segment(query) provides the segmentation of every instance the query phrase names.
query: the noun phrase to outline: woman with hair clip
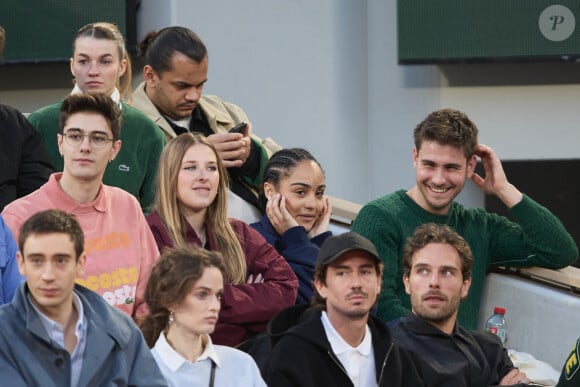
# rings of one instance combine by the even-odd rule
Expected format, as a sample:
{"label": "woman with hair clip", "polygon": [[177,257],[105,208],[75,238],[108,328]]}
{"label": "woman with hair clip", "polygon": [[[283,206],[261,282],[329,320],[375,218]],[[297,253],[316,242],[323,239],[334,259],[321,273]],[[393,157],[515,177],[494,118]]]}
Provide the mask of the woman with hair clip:
{"label": "woman with hair clip", "polygon": [[286,262],[262,236],[242,221],[227,218],[227,173],[213,145],[202,135],[194,133],[184,133],[173,139],[167,144],[160,158],[156,196],[154,210],[147,219],[160,250],[166,247],[194,245],[221,252],[225,260],[225,284],[220,317],[212,337],[215,343],[233,346],[265,330],[269,319],[280,310],[294,303],[298,286],[296,277]]}
{"label": "woman with hair clip", "polygon": [[236,349],[213,344],[209,335],[215,329],[224,289],[224,278],[226,271],[221,254],[191,246],[166,249],[153,269],[145,293],[145,299],[150,308],[150,313],[141,324],[141,329],[154,357],[169,385],[177,387],[186,386],[232,386],[266,386],[254,361],[250,356]]}
{"label": "woman with hair clip", "polygon": [[[131,85],[131,65],[122,34],[114,24],[103,22],[86,24],[76,32],[73,42],[73,55],[70,61],[70,69],[75,81],[75,85],[71,93],[101,93],[111,97],[122,109],[123,125],[121,131],[122,148],[117,157],[111,161],[103,177],[103,184],[119,187],[132,194],[138,199],[144,212],[148,212],[154,197],[155,176],[159,157],[165,142],[162,132],[145,114],[122,101],[130,99]],[[49,158],[57,171],[62,171],[64,166],[57,144],[57,135],[59,131],[59,112],[62,101],[35,111],[28,118],[34,127],[42,134]]]}
{"label": "woman with hair clip", "polygon": [[329,229],[331,206],[328,198],[324,196],[326,187],[324,173],[319,163],[307,150],[299,148],[281,149],[273,155],[266,166],[263,177],[263,190],[259,198],[265,214],[260,221],[251,225],[286,259],[299,279],[299,288],[296,304],[309,304],[313,293],[312,283],[316,259],[321,245],[331,233]]}

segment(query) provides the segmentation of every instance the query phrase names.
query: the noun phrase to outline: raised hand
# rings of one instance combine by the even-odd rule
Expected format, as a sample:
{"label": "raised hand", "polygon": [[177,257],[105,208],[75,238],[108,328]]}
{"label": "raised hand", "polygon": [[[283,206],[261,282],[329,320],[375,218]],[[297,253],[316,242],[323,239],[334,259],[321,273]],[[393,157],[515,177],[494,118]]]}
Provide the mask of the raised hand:
{"label": "raised hand", "polygon": [[278,193],[276,193],[268,199],[266,207],[266,213],[272,225],[278,234],[282,235],[286,231],[290,228],[298,226],[297,222],[291,215],[288,211],[285,204],[285,198]]}
{"label": "raised hand", "polygon": [[324,206],[321,213],[312,228],[308,234],[309,238],[311,239],[316,236],[328,231],[329,227],[330,220],[332,212],[332,207],[329,198],[325,196],[324,201]]}
{"label": "raised hand", "polygon": [[508,181],[502,166],[501,162],[493,150],[489,147],[480,143],[476,148],[475,153],[481,160],[484,168],[485,176],[483,177],[474,172],[471,179],[484,193],[497,196],[506,206],[511,207],[521,201],[523,195],[519,190]]}
{"label": "raised hand", "polygon": [[245,134],[235,133],[218,133],[210,135],[208,139],[214,146],[221,160],[226,168],[235,167],[241,167],[246,161],[250,153],[251,147],[251,140],[249,136],[251,129],[251,124],[248,123]]}

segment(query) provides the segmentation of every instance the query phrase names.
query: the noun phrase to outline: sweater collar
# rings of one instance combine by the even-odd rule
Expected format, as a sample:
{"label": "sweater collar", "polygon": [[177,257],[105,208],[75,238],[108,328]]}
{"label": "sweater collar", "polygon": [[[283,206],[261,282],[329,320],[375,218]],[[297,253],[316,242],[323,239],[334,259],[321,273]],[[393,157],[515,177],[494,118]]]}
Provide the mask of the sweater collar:
{"label": "sweater collar", "polygon": [[[113,92],[110,97],[118,106],[120,108],[122,108],[120,94],[119,90],[116,88],[114,88]],[[72,95],[75,94],[82,94],[83,92],[78,85],[76,83],[73,89],[70,94]]]}
{"label": "sweater collar", "polygon": [[454,211],[454,209],[457,204],[454,200],[452,203],[447,214],[443,215],[434,214],[424,209],[417,203],[408,195],[406,190],[400,190],[396,192],[403,203],[407,206],[414,212],[418,214],[420,217],[429,220],[424,223],[431,221],[438,223],[446,223],[450,216]]}

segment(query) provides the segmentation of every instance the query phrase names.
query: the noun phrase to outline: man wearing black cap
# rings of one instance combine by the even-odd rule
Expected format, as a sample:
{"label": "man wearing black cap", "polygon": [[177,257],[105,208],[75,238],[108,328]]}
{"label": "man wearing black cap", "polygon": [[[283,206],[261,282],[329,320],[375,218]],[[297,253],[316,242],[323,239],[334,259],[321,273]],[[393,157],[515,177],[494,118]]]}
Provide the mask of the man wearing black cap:
{"label": "man wearing black cap", "polygon": [[369,314],[376,301],[381,287],[382,264],[374,245],[367,239],[353,232],[328,237],[320,249],[314,278],[315,294],[311,306],[299,305],[284,310],[272,319],[268,328],[273,347],[269,365],[265,372],[267,384],[279,387],[288,386],[422,386],[417,370],[407,354],[391,341],[390,333],[382,321]]}

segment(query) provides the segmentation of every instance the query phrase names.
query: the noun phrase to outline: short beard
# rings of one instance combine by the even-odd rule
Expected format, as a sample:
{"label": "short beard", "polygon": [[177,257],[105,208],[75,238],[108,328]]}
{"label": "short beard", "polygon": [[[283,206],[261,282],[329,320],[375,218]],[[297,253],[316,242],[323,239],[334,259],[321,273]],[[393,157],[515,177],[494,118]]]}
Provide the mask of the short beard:
{"label": "short beard", "polygon": [[[419,317],[425,321],[440,325],[450,320],[458,309],[461,301],[461,296],[458,294],[451,297],[448,301],[448,306],[445,308],[437,310],[430,310],[422,305],[421,300],[421,296],[416,296],[420,299],[417,301],[417,306],[413,305],[413,312]],[[413,301],[413,297],[411,297],[412,304],[414,304]]]}

